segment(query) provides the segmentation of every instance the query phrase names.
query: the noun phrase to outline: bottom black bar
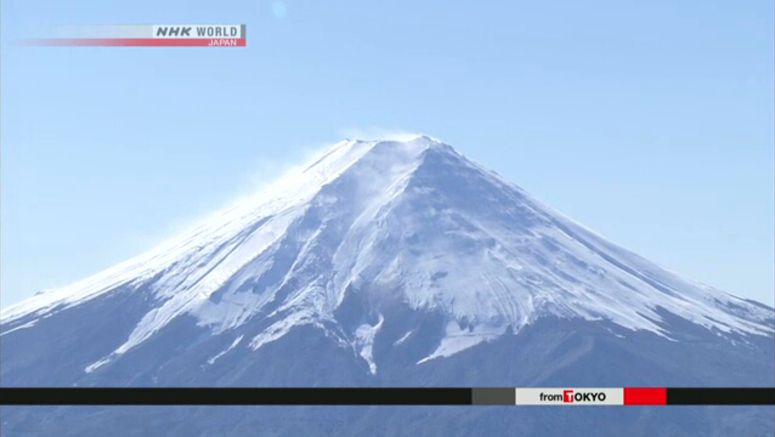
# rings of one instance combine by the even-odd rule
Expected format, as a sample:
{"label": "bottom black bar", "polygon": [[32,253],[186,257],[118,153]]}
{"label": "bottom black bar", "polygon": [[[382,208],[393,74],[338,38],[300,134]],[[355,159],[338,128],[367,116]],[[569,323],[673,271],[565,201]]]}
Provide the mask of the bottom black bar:
{"label": "bottom black bar", "polygon": [[667,405],[775,405],[775,388],[667,388]]}
{"label": "bottom black bar", "polygon": [[0,388],[0,405],[472,405],[472,389],[468,388]]}
{"label": "bottom black bar", "polygon": [[[431,405],[515,405],[515,388],[509,388],[8,388],[0,387],[0,405],[227,405]],[[775,405],[775,387],[765,388],[666,388],[666,398],[661,401],[669,405]]]}

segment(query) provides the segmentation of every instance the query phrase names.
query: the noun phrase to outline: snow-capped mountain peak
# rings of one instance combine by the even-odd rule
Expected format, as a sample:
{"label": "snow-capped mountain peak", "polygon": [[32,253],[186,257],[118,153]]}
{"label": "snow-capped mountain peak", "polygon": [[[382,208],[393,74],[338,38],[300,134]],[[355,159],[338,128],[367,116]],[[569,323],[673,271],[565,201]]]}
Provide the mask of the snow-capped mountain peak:
{"label": "snow-capped mountain peak", "polygon": [[[151,251],[70,286],[40,294],[2,311],[2,323],[21,321],[32,327],[37,319],[123,289],[146,294],[153,303],[114,351],[86,368],[91,373],[148,340],[181,316],[194,317],[198,325],[217,334],[251,325],[255,330],[223,352],[242,344],[257,350],[301,326],[314,326],[363,357],[373,374],[379,368],[371,349],[382,325],[401,308],[433,315],[443,321],[443,333],[420,363],[454,354],[472,346],[512,333],[545,316],[609,321],[627,329],[648,331],[670,338],[663,316],[670,314],[719,333],[773,334],[773,310],[683,279],[615,245],[535,201],[521,189],[473,163],[442,142],[424,135],[401,141],[343,140],[259,193],[213,216],[201,225]],[[416,327],[406,326],[406,337]],[[353,311],[351,301],[360,302]]]}

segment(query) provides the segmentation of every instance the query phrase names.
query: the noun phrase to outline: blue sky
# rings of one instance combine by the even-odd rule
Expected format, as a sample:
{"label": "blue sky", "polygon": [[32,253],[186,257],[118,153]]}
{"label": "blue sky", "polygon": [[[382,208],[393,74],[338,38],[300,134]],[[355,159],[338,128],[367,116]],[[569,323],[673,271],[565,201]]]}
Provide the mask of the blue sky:
{"label": "blue sky", "polygon": [[[739,2],[687,1],[492,2],[408,1],[102,1],[0,0],[0,159],[0,293],[4,307],[39,290],[79,279],[138,253],[210,211],[255,188],[321,144],[352,134],[396,130],[422,132],[445,140],[466,155],[522,186],[541,200],[622,245],[685,276],[772,304],[775,286],[773,80],[773,2],[765,0]],[[246,23],[248,48],[32,48],[13,43],[57,24]]]}

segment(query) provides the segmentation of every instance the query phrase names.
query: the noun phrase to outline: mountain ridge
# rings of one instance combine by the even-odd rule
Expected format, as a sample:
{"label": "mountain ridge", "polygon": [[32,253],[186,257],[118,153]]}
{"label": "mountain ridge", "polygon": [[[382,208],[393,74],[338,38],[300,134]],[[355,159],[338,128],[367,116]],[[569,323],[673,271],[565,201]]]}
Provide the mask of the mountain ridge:
{"label": "mountain ridge", "polygon": [[[514,333],[543,317],[605,320],[631,330],[647,330],[670,340],[671,332],[662,321],[661,309],[721,335],[773,335],[773,309],[685,280],[616,245],[531,198],[524,190],[463,157],[447,144],[427,136],[402,141],[348,140],[337,143],[261,194],[224,211],[197,228],[142,255],[72,285],[4,309],[0,320],[7,328],[3,334],[34,327],[39,319],[123,288],[143,290],[151,304],[131,332],[108,354],[84,366],[85,373],[95,372],[153,337],[179,317],[190,316],[216,336],[260,318],[262,329],[232,342],[212,362],[240,346],[258,349],[285,336],[296,327],[309,325],[321,329],[366,362],[372,374],[379,370],[371,349],[385,319],[384,309],[399,302],[413,309],[439,314],[442,332],[438,341],[416,364],[451,356],[469,348]],[[352,293],[373,309],[360,323],[345,328],[336,313]]]}

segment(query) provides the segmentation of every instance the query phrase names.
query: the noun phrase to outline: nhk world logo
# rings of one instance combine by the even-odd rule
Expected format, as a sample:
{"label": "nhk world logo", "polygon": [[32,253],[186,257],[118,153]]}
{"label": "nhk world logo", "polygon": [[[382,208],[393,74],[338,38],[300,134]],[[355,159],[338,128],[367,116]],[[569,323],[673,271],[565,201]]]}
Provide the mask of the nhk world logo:
{"label": "nhk world logo", "polygon": [[623,405],[624,401],[624,394],[622,388],[567,388],[563,389],[549,388],[520,388],[516,390],[516,405]]}
{"label": "nhk world logo", "polygon": [[220,38],[227,39],[240,39],[244,34],[244,25],[155,25],[153,28],[153,34],[154,38],[178,38],[182,39],[191,38],[203,38],[216,39]]}
{"label": "nhk world logo", "polygon": [[72,27],[56,30],[54,37],[33,39],[24,41],[30,45],[59,46],[122,46],[145,47],[245,47],[247,43],[246,36],[246,24],[151,24],[149,25],[109,25]]}

